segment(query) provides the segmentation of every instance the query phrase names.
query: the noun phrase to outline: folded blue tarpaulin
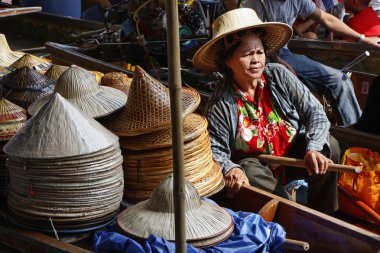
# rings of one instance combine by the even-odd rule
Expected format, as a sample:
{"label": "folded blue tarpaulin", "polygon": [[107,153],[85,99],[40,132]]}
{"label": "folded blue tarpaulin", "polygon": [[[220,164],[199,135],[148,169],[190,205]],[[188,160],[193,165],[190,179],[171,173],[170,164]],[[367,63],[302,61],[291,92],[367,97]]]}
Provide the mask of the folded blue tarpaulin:
{"label": "folded blue tarpaulin", "polygon": [[[226,240],[214,246],[200,249],[187,244],[187,253],[214,253],[218,252],[231,253],[265,253],[269,252],[273,253],[282,252],[286,234],[283,228],[279,224],[271,222],[264,221],[261,216],[253,213],[243,212],[236,212],[226,209],[233,217],[235,228],[231,236]],[[103,231],[95,233],[94,239],[94,252],[117,252],[142,253],[175,252],[175,243],[167,241],[163,238],[152,235],[147,239],[143,245],[130,238],[115,232],[110,232]]]}

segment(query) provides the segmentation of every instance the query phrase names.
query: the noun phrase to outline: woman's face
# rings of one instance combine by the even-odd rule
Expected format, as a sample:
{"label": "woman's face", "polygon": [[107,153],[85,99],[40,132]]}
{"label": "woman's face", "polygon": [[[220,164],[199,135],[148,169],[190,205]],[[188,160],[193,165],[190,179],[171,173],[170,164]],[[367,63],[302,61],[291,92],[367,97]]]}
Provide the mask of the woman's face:
{"label": "woman's face", "polygon": [[240,81],[249,81],[259,79],[263,73],[265,64],[266,58],[263,45],[261,39],[255,35],[244,36],[241,43],[232,55],[232,56],[225,61],[225,64],[232,70],[234,79],[239,82]]}

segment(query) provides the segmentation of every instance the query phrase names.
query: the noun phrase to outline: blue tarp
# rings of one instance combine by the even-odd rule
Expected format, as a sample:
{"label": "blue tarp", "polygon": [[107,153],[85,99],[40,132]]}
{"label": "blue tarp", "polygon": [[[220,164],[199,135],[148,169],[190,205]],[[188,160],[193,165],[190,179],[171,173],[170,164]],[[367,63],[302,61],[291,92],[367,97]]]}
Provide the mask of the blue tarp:
{"label": "blue tarp", "polygon": [[[231,253],[264,253],[269,252],[273,253],[282,252],[286,234],[283,228],[279,224],[271,222],[264,221],[261,216],[253,213],[243,212],[233,212],[232,210],[226,209],[233,217],[235,228],[231,236],[226,240],[217,245],[207,248],[199,249],[187,244],[187,253],[214,253],[218,252]],[[144,244],[140,244],[132,239],[118,233],[114,232],[101,231],[96,233],[94,237],[94,252],[115,252],[142,253],[175,252],[175,243],[166,241],[162,238],[152,235],[148,238]]]}

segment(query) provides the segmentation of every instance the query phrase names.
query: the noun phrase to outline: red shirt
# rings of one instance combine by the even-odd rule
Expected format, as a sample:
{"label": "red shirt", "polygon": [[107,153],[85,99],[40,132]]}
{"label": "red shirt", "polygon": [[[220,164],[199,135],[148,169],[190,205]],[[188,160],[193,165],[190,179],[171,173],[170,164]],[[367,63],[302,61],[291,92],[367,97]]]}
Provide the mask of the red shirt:
{"label": "red shirt", "polygon": [[377,36],[380,37],[380,20],[377,15],[375,11],[370,7],[367,7],[367,8],[360,12],[356,14],[350,19],[347,21],[347,25],[357,32],[361,34],[363,34],[367,37]]}

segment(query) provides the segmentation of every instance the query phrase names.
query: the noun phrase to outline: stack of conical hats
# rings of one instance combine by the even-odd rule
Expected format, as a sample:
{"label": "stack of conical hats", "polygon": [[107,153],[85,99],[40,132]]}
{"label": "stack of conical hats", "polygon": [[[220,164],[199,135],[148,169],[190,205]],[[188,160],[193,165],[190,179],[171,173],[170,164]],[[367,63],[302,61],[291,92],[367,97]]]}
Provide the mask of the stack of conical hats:
{"label": "stack of conical hats", "polygon": [[4,150],[7,156],[7,166],[9,170],[10,184],[7,200],[9,211],[9,219],[17,224],[39,230],[55,230],[59,232],[79,231],[97,228],[115,218],[123,193],[123,182],[122,157],[117,136],[113,134],[93,119],[81,113],[70,103],[56,92],[44,107],[5,145]]}
{"label": "stack of conical hats", "polygon": [[[124,106],[127,100],[127,95],[121,91],[114,88],[99,85],[96,80],[95,75],[84,69],[74,65],[73,65],[64,71],[58,79],[55,87],[54,92],[60,94],[74,105],[79,110],[90,117],[97,118],[111,114]],[[51,99],[52,94],[35,101],[28,109],[28,113],[33,115],[45,104]]]}
{"label": "stack of conical hats", "polygon": [[0,67],[7,67],[24,55],[24,53],[22,52],[12,51],[9,46],[5,36],[4,34],[0,34]]}
{"label": "stack of conical hats", "polygon": [[[153,189],[160,181],[173,172],[172,145],[169,92],[167,88],[149,75],[142,69],[137,66],[129,92],[127,103],[124,109],[107,120],[104,124],[115,133],[120,136],[120,143],[124,157],[123,165],[125,180],[125,187],[124,198],[128,201],[133,203],[148,199]],[[185,177],[194,184],[201,196],[206,196],[214,193],[223,187],[223,177],[219,165],[213,161],[206,119],[199,115],[193,113],[200,101],[199,95],[195,90],[184,88],[182,92],[182,100],[184,123],[184,161]]]}
{"label": "stack of conical hats", "polygon": [[68,68],[69,67],[60,65],[54,64],[52,64],[44,74],[46,76],[51,79],[55,80],[59,80],[58,79],[64,71],[68,69]]}
{"label": "stack of conical hats", "polygon": [[2,89],[2,93],[4,97],[16,104],[26,109],[30,104],[39,99],[53,92],[55,81],[41,74],[37,71],[29,67],[21,67],[1,77],[0,78],[0,82]]}
{"label": "stack of conical hats", "polygon": [[6,194],[7,185],[8,171],[5,165],[6,159],[5,153],[3,152],[3,148],[6,143],[13,137],[22,126],[26,123],[27,119],[26,111],[22,108],[12,103],[4,98],[0,98],[0,201],[4,198]]}
{"label": "stack of conical hats", "polygon": [[[141,202],[123,211],[118,217],[117,224],[122,233],[137,239],[147,239],[151,234],[162,237],[170,242],[175,240],[174,202],[173,185],[173,177],[169,176],[156,186],[149,199]],[[184,194],[185,206],[186,236],[186,241],[196,247],[209,247],[225,240],[230,236],[234,229],[234,224],[231,215],[222,208],[214,204],[201,200],[197,191],[193,185],[187,180],[185,180],[185,190]]]}
{"label": "stack of conical hats", "polygon": [[9,66],[8,67],[9,70],[13,71],[20,68],[27,67],[35,69],[37,71],[44,72],[51,66],[50,62],[42,58],[41,58],[27,53],[14,62]]}

